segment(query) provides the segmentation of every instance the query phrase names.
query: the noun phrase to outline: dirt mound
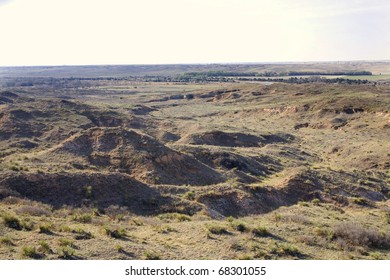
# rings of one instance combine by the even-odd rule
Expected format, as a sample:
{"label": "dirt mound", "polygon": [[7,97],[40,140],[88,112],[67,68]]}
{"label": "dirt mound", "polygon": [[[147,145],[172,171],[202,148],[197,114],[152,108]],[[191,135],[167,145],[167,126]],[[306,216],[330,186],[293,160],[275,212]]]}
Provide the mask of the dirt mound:
{"label": "dirt mound", "polygon": [[259,147],[264,145],[265,139],[262,137],[258,137],[253,135],[240,133],[231,133],[220,131],[209,131],[211,132],[196,133],[187,135],[181,138],[178,142],[180,144],[205,145],[221,146],[230,147]]}
{"label": "dirt mound", "polygon": [[[106,174],[96,173],[83,173],[59,173],[55,174],[45,173],[30,173],[14,175],[9,174],[4,176],[0,181],[0,189],[3,193],[7,192],[20,197],[42,202],[53,206],[57,208],[67,205],[78,207],[82,206],[105,207],[112,205],[117,205],[126,206],[133,212],[137,214],[154,214],[169,211],[173,205],[180,202],[174,203],[172,198],[166,196],[162,197],[157,190],[151,188],[125,174],[115,173]],[[185,205],[188,211],[194,206],[189,205]]]}
{"label": "dirt mound", "polygon": [[160,143],[153,138],[145,134],[132,130],[116,128],[93,128],[75,135],[69,138],[62,143],[50,150],[51,154],[55,155],[59,153],[69,153],[83,158],[93,165],[130,174],[135,178],[146,183],[167,184],[182,184],[203,185],[215,183],[221,180],[220,175],[215,171],[192,157],[173,150]]}
{"label": "dirt mound", "polygon": [[264,176],[269,175],[280,169],[280,163],[275,159],[269,156],[264,155],[260,156],[244,156],[230,151],[226,151],[217,149],[210,149],[201,147],[193,146],[181,146],[180,149],[185,152],[194,156],[198,160],[207,165],[217,169],[230,170],[235,170],[240,171],[246,174],[254,176]]}
{"label": "dirt mound", "polygon": [[18,95],[13,93],[9,91],[2,91],[4,92],[0,92],[0,104],[3,104],[14,103],[14,100],[19,98],[19,96]]}
{"label": "dirt mound", "polygon": [[42,134],[42,130],[45,126],[44,124],[31,122],[29,121],[34,118],[32,113],[21,109],[15,109],[13,110],[6,110],[0,113],[0,128],[1,132],[0,136],[0,140],[6,140],[12,137],[29,137],[29,138],[38,136]]}

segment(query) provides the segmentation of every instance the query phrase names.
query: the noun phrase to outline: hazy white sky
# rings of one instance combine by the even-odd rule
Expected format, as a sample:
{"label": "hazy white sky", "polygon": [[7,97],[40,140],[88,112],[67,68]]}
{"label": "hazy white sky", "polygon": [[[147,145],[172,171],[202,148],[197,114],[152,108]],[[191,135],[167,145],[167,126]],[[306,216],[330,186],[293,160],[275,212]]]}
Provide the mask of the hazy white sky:
{"label": "hazy white sky", "polygon": [[51,65],[104,64],[196,63],[296,61],[372,60],[390,59],[390,0],[104,0],[0,0],[0,65]]}

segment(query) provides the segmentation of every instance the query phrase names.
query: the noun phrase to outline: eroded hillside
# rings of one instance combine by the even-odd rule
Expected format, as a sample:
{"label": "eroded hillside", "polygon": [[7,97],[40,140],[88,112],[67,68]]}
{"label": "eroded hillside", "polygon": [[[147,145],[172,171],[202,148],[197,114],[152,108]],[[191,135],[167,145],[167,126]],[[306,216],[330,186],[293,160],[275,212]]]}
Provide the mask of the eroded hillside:
{"label": "eroded hillside", "polygon": [[[390,89],[384,85],[337,85],[316,83],[303,85],[246,83],[199,84],[151,83],[132,82],[125,86],[122,81],[118,87],[110,85],[86,89],[79,96],[76,90],[39,92],[39,88],[32,89],[34,95],[23,89],[4,90],[0,92],[0,210],[3,217],[11,216],[19,220],[20,227],[9,226],[5,217],[0,229],[0,234],[10,239],[8,246],[5,238],[0,248],[1,258],[21,258],[21,249],[35,239],[36,255],[42,258],[150,258],[153,253],[162,258],[349,258],[388,258],[390,239],[386,232],[390,229],[388,224],[390,187]],[[369,229],[383,239],[383,243],[360,243],[339,232],[341,228],[352,224],[363,234]],[[54,249],[45,253],[38,242],[45,242]],[[58,243],[61,238],[71,239],[74,247]],[[80,232],[89,232],[88,238],[76,238]],[[50,234],[42,233],[42,225],[47,226]],[[206,243],[204,250],[196,246],[197,242]],[[77,218],[87,214],[86,221]],[[92,252],[90,245],[96,246],[96,252]],[[319,245],[324,254],[316,252]],[[61,227],[69,222],[67,230]]]}

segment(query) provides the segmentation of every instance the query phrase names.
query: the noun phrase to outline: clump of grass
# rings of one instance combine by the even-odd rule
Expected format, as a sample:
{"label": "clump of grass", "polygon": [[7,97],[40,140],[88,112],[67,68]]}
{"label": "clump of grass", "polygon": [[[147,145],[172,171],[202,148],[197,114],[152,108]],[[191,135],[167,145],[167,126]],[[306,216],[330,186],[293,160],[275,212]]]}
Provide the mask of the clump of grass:
{"label": "clump of grass", "polygon": [[300,255],[300,252],[298,248],[292,245],[285,243],[279,244],[281,243],[276,243],[274,247],[271,249],[271,253],[275,254],[279,256],[295,256],[295,257]]}
{"label": "clump of grass", "polygon": [[254,236],[259,237],[265,237],[270,236],[270,232],[269,231],[266,227],[262,226],[258,226],[254,228],[251,231]]}
{"label": "clump of grass", "polygon": [[219,225],[208,225],[207,228],[210,233],[218,235],[229,234],[230,234],[226,227]]}
{"label": "clump of grass", "polygon": [[322,227],[316,227],[313,229],[313,233],[318,236],[322,237],[330,241],[334,239],[334,234],[333,230]]}
{"label": "clump of grass", "polygon": [[242,233],[250,231],[250,228],[245,223],[238,221],[236,222],[234,222],[231,224],[234,229]]}
{"label": "clump of grass", "polygon": [[123,228],[115,229],[111,229],[107,226],[104,226],[103,231],[104,229],[105,234],[110,237],[118,239],[122,239],[126,237],[126,232]]}
{"label": "clump of grass", "polygon": [[356,197],[352,199],[352,202],[355,204],[363,206],[368,206],[369,204],[369,203],[365,198],[361,197]]}
{"label": "clump of grass", "polygon": [[23,256],[35,259],[41,258],[41,255],[38,253],[36,248],[32,246],[26,246],[22,247],[22,254]]}
{"label": "clump of grass", "polygon": [[230,216],[228,218],[227,216],[227,220],[230,224],[231,223],[234,221],[234,217]]}
{"label": "clump of grass", "polygon": [[58,244],[62,247],[65,247],[76,248],[75,244],[70,240],[65,238],[61,238],[58,240]]}
{"label": "clump of grass", "polygon": [[5,225],[6,226],[13,229],[18,230],[22,230],[23,228],[21,221],[16,217],[10,214],[6,213],[2,215],[3,221]]}
{"label": "clump of grass", "polygon": [[84,223],[91,223],[92,221],[92,215],[90,214],[76,214],[72,216],[72,220],[77,222]]}
{"label": "clump of grass", "polygon": [[52,253],[52,251],[48,243],[44,241],[40,241],[39,245],[40,243],[39,251],[43,252],[44,253]]}
{"label": "clump of grass", "polygon": [[39,233],[47,234],[51,234],[53,233],[51,229],[53,227],[50,225],[40,225],[38,229],[39,231]]}
{"label": "clump of grass", "polygon": [[145,251],[144,254],[145,260],[159,260],[161,259],[160,255],[155,252],[149,251]]}
{"label": "clump of grass", "polygon": [[118,244],[116,245],[115,246],[116,251],[118,251],[120,253],[124,252],[124,250],[122,246]]}
{"label": "clump of grass", "polygon": [[321,201],[319,200],[321,199],[316,198],[312,200],[312,203],[317,206],[319,206]]}
{"label": "clump of grass", "polygon": [[60,227],[59,231],[62,232],[72,232],[72,229],[68,226],[66,225],[64,225]]}
{"label": "clump of grass", "polygon": [[191,191],[189,191],[184,194],[184,198],[190,200],[195,200],[195,193]]}
{"label": "clump of grass", "polygon": [[94,235],[93,237],[92,233],[86,231],[80,228],[76,229],[71,230],[71,232],[76,234],[74,238],[77,240],[86,240],[94,238]]}
{"label": "clump of grass", "polygon": [[73,259],[75,254],[75,250],[69,247],[65,246],[66,247],[60,247],[57,251],[58,257],[61,259]]}
{"label": "clump of grass", "polygon": [[15,245],[13,241],[10,237],[4,236],[0,238],[0,244],[2,244],[8,246],[13,246]]}
{"label": "clump of grass", "polygon": [[143,221],[137,218],[133,218],[131,221],[134,225],[139,226],[143,226],[144,225]]}
{"label": "clump of grass", "polygon": [[246,254],[244,255],[242,255],[238,257],[238,260],[253,260],[253,256]]}
{"label": "clump of grass", "polygon": [[176,230],[168,225],[159,225],[153,228],[157,231],[156,232],[163,234],[167,234],[173,232],[177,231]]}

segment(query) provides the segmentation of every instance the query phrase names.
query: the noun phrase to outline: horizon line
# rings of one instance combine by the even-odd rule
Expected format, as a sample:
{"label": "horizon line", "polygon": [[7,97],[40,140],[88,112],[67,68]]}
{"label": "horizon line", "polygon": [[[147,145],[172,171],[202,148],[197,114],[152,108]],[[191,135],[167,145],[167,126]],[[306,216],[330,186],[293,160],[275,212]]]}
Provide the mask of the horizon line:
{"label": "horizon line", "polygon": [[182,63],[139,63],[107,64],[53,64],[31,65],[0,65],[0,68],[13,68],[11,67],[19,68],[26,67],[24,68],[32,67],[30,68],[37,67],[84,67],[89,66],[93,67],[106,66],[161,66],[165,65],[169,66],[180,65],[245,65],[268,64],[294,64],[317,63],[339,63],[362,62],[372,62],[376,63],[385,62],[390,62],[390,59],[377,59],[373,60],[367,59],[360,59],[358,60],[319,60],[297,61],[278,61],[240,62],[204,62]]}

